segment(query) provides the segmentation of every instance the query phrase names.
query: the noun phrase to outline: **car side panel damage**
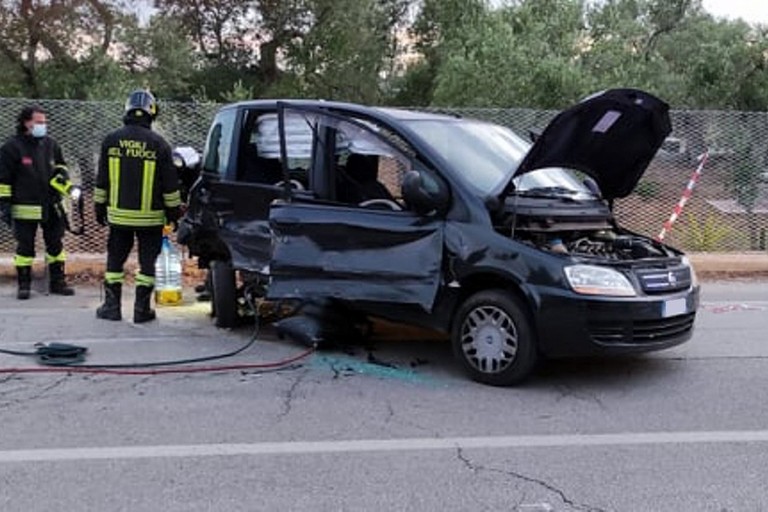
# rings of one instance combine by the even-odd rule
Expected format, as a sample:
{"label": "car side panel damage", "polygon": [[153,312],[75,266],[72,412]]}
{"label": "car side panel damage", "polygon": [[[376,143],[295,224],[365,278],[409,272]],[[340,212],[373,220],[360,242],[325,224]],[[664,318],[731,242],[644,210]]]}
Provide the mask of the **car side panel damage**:
{"label": "car side panel damage", "polygon": [[278,299],[309,299],[322,298],[418,305],[427,312],[432,309],[441,277],[441,266],[444,228],[442,222],[430,222],[406,212],[359,210],[351,214],[349,209],[325,205],[279,203],[274,205],[270,214],[270,223],[275,236],[270,271],[272,279],[267,298]]}
{"label": "car side panel damage", "polygon": [[229,250],[232,263],[235,268],[265,274],[269,271],[267,266],[270,258],[270,248],[272,236],[268,223],[263,220],[252,220],[248,221],[238,220],[229,220],[222,223],[218,232],[220,239],[225,243]]}

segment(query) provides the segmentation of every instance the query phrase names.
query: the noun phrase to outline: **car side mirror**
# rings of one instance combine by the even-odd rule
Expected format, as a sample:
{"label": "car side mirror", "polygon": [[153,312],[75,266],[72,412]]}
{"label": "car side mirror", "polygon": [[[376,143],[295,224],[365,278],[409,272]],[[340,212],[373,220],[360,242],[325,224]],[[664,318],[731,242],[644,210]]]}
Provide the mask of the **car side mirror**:
{"label": "car side mirror", "polygon": [[447,185],[443,182],[435,175],[425,170],[412,170],[404,174],[402,188],[402,195],[405,202],[410,209],[421,215],[426,215],[445,212],[449,205],[449,193]]}

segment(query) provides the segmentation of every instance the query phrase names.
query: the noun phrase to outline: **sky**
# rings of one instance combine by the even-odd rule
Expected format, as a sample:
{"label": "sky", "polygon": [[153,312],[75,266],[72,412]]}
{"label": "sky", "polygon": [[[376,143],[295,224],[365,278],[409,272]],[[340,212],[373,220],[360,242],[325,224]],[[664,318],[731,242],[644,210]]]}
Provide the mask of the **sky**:
{"label": "sky", "polygon": [[750,23],[760,23],[768,25],[768,1],[764,0],[704,0],[702,2],[704,9],[714,16],[732,19],[741,18]]}

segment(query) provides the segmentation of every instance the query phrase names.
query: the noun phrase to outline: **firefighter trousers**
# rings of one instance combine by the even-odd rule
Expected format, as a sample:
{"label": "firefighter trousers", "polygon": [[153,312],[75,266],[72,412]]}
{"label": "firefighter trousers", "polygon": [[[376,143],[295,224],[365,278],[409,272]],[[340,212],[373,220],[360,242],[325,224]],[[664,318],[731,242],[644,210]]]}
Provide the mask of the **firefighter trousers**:
{"label": "firefighter trousers", "polygon": [[140,269],[136,284],[150,286],[154,285],[155,267],[155,262],[161,250],[163,226],[134,228],[121,226],[111,226],[107,246],[107,272],[106,277],[108,282],[122,282],[125,263],[133,247],[135,237],[138,242],[138,257]]}
{"label": "firefighter trousers", "polygon": [[63,248],[63,238],[65,230],[64,222],[58,215],[50,214],[45,221],[24,220],[18,219],[13,221],[14,234],[17,244],[16,255],[14,259],[15,266],[31,266],[35,256],[35,243],[38,226],[42,229],[44,242],[47,255],[46,259],[47,263],[58,262],[63,262],[65,255]]}

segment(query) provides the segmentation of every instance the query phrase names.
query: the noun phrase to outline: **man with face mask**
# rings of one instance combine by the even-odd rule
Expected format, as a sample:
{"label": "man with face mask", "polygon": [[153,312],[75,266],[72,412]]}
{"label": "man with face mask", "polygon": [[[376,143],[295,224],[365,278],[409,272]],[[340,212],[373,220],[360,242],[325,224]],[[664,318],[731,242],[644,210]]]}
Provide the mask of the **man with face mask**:
{"label": "man with face mask", "polygon": [[66,284],[64,266],[66,256],[62,241],[65,229],[65,222],[60,212],[61,193],[51,186],[52,181],[69,182],[68,170],[58,143],[47,135],[46,113],[39,105],[32,105],[22,109],[18,116],[17,133],[6,141],[0,149],[0,218],[12,228],[17,244],[14,260],[18,278],[17,298],[23,300],[30,298],[31,270],[35,255],[35,242],[38,226],[42,228],[46,251],[46,261],[49,266],[49,289],[52,294],[73,295],[75,291]]}

